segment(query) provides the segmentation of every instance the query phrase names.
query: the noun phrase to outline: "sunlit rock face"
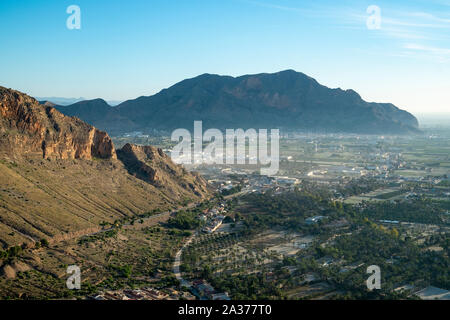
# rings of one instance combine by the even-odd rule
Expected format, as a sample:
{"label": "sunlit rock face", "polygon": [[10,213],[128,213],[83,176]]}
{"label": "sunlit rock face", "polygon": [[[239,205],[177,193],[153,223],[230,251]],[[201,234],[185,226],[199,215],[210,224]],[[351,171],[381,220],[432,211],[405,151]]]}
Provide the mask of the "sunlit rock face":
{"label": "sunlit rock face", "polygon": [[16,157],[41,157],[45,159],[83,159],[90,160],[94,158],[111,159],[116,159],[116,152],[112,141],[108,134],[99,130],[77,118],[65,116],[51,106],[41,105],[35,99],[17,91],[0,87],[0,152]]}

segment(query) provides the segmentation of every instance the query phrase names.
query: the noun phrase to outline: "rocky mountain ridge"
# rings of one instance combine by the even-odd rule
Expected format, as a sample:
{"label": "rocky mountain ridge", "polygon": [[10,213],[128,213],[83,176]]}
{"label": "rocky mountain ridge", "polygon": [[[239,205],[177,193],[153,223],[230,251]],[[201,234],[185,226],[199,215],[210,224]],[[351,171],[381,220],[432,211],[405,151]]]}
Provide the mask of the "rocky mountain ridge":
{"label": "rocky mountain ridge", "polygon": [[178,128],[192,128],[194,120],[202,120],[205,128],[217,128],[221,129],[234,128],[278,128],[284,130],[303,132],[375,134],[420,134],[417,119],[411,114],[389,103],[365,102],[358,93],[353,90],[332,89],[322,85],[312,78],[302,73],[290,70],[269,74],[265,73],[235,77],[206,74],[184,80],[154,95],[126,101],[113,108],[101,99],[79,102],[71,106],[57,107],[63,113],[76,116],[114,135],[119,135],[134,131],[151,132],[155,130],[169,132]]}
{"label": "rocky mountain ridge", "polygon": [[44,238],[53,241],[99,230],[104,223],[136,217],[159,209],[164,211],[172,210],[188,203],[197,202],[210,196],[210,191],[205,180],[195,173],[191,173],[176,164],[160,149],[149,146],[137,146],[129,144],[117,151],[109,135],[75,117],[65,116],[50,105],[41,105],[34,99],[18,91],[0,87],[0,250],[16,245],[29,244]]}
{"label": "rocky mountain ridge", "polygon": [[31,156],[40,156],[45,159],[81,159],[90,160],[94,158],[113,159],[117,158],[112,140],[106,132],[101,131],[79,119],[66,116],[62,114],[53,107],[41,105],[34,99],[17,91],[0,87],[0,152],[16,157]]}

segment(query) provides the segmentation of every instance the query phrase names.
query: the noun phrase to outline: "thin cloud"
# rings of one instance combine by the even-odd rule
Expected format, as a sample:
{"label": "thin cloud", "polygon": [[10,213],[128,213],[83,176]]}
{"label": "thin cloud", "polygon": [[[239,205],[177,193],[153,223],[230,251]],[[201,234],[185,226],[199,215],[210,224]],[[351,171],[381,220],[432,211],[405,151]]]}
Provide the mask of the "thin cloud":
{"label": "thin cloud", "polygon": [[336,17],[338,8],[333,7],[314,4],[309,4],[308,7],[294,7],[276,4],[275,3],[255,0],[240,0],[246,3],[261,7],[283,11],[295,13],[305,16],[312,17]]}
{"label": "thin cloud", "polygon": [[[440,18],[435,16],[431,14],[421,12],[409,13],[403,13],[401,14],[410,18],[414,18],[414,22],[404,18],[389,16],[385,15],[382,10],[381,18],[382,26],[389,26],[402,27],[417,28],[450,29],[450,19]],[[367,14],[360,14],[350,13],[349,17],[353,18],[355,22],[362,24],[367,20],[368,16]],[[419,17],[426,21],[416,21]]]}
{"label": "thin cloud", "polygon": [[437,47],[433,46],[428,46],[415,43],[408,43],[403,45],[403,48],[408,50],[425,54],[426,56],[430,56],[434,58],[438,61],[442,63],[445,63],[450,62],[450,48]]}
{"label": "thin cloud", "polygon": [[[391,10],[381,7],[381,29],[374,31],[381,37],[400,41],[396,46],[402,50],[397,53],[402,56],[426,58],[433,58],[440,62],[446,62],[450,60],[450,50],[442,46],[442,41],[448,41],[450,37],[448,30],[450,27],[450,17],[442,14],[442,12],[409,11]],[[241,0],[250,4],[271,9],[286,11],[309,16],[314,16],[329,17],[336,27],[364,30],[367,29],[366,22],[370,15],[363,10],[355,10],[355,8],[337,8],[332,6],[322,7],[315,6],[301,7],[294,7],[286,6],[266,1],[252,0]],[[450,6],[450,0],[438,0],[442,4]],[[433,46],[428,43],[436,43]],[[426,45],[420,42],[427,43]]]}
{"label": "thin cloud", "polygon": [[[397,45],[401,48],[400,55],[413,58],[428,59],[432,59],[437,62],[450,62],[450,49],[445,47],[445,43],[448,43],[450,36],[448,29],[450,29],[450,18],[441,13],[437,14],[436,12],[414,11],[384,10],[381,6],[381,28],[376,31],[380,37],[400,41]],[[361,12],[355,13],[354,11],[349,14],[350,19],[354,19],[354,23],[364,28],[368,15]]]}
{"label": "thin cloud", "polygon": [[243,0],[246,2],[255,5],[263,7],[275,9],[300,13],[306,13],[307,10],[301,9],[300,8],[284,6],[275,4],[257,1],[249,0]]}
{"label": "thin cloud", "polygon": [[424,12],[412,12],[407,14],[409,16],[417,18],[421,18],[435,23],[440,23],[439,25],[435,25],[439,27],[441,26],[445,28],[446,28],[450,27],[450,18],[445,18],[439,17],[430,13]]}
{"label": "thin cloud", "polygon": [[422,51],[428,52],[439,55],[449,55],[450,57],[450,50],[449,48],[445,48],[426,46],[418,44],[408,43],[410,44],[405,44],[404,47],[406,49]]}
{"label": "thin cloud", "polygon": [[387,36],[394,38],[405,40],[431,40],[430,36],[428,36],[415,32],[408,31],[403,29],[389,28],[384,28],[383,31]]}
{"label": "thin cloud", "polygon": [[[441,22],[445,22],[447,23],[433,23],[433,20],[429,23],[422,22],[424,23],[422,23],[407,21],[399,19],[389,18],[384,17],[382,18],[383,24],[385,24],[397,26],[412,27],[419,28],[450,28],[450,21],[446,22],[446,19],[439,19],[435,17],[434,21],[437,22],[437,21]],[[430,20],[432,19],[428,18],[426,19]]]}

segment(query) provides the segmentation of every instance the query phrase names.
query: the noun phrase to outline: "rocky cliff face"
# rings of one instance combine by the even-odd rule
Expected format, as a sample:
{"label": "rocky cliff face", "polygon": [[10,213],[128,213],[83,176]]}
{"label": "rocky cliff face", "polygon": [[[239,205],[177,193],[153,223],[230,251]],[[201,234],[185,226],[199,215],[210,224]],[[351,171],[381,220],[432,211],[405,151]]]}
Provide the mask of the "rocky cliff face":
{"label": "rocky cliff face", "polygon": [[85,123],[79,119],[65,116],[51,106],[41,105],[34,99],[17,91],[0,87],[0,152],[16,157],[41,157],[45,159],[83,159],[90,160],[94,158],[115,159],[116,155],[113,143],[107,134]]}
{"label": "rocky cliff face", "polygon": [[117,151],[118,158],[123,162],[130,173],[137,177],[154,185],[166,188],[177,189],[181,187],[185,191],[192,192],[198,196],[203,196],[208,193],[206,181],[198,175],[194,173],[189,173],[182,167],[175,164],[168,155],[165,154],[162,149],[151,146],[139,146],[130,144],[126,144],[123,148]]}
{"label": "rocky cliff face", "polygon": [[[206,183],[200,176],[188,172],[183,168],[175,164],[171,160],[160,148],[127,145],[116,153],[113,143],[107,133],[100,131],[77,118],[65,116],[50,105],[39,105],[36,100],[20,92],[0,87],[0,250],[24,243],[32,244],[43,238],[54,241],[95,232],[103,221],[110,222],[150,212],[156,208],[164,212],[183,205],[187,202],[197,202],[209,196]],[[107,159],[107,161],[87,161],[95,158]]]}

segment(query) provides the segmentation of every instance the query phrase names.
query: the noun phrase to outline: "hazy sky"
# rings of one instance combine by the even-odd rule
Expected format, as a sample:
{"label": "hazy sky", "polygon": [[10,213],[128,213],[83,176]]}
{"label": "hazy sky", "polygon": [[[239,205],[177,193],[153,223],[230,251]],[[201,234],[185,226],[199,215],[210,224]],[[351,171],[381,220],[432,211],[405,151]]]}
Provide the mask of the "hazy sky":
{"label": "hazy sky", "polygon": [[[20,90],[34,96],[47,96],[101,98],[108,100],[122,100],[153,94],[179,81],[205,73],[213,73],[236,76],[250,73],[271,72],[292,69],[306,73],[329,87],[353,88],[369,101],[390,102],[413,113],[436,112],[450,112],[450,0],[399,1],[387,0],[356,1],[244,0],[69,0],[0,0],[0,85]],[[81,30],[70,30],[66,27],[67,7],[74,4],[81,8]],[[369,29],[366,24],[369,5],[377,5],[381,10],[381,29]]]}

